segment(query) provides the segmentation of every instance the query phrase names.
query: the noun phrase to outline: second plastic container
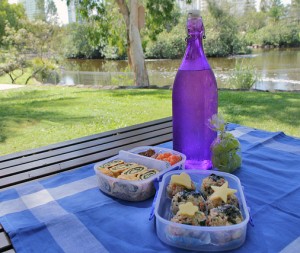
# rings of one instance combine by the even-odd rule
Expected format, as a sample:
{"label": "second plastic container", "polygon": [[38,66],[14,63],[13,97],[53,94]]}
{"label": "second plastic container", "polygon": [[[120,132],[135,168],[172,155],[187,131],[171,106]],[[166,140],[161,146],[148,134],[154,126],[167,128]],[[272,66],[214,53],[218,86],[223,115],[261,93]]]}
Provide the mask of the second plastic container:
{"label": "second plastic container", "polygon": [[171,205],[171,200],[167,195],[167,191],[166,189],[171,179],[172,175],[177,175],[183,172],[181,171],[172,171],[165,174],[161,183],[160,184],[155,207],[156,227],[158,237],[165,243],[172,246],[185,249],[199,251],[220,251],[231,250],[240,247],[244,242],[246,238],[247,224],[249,220],[249,214],[240,180],[235,176],[228,173],[213,171],[202,171],[190,170],[184,172],[189,174],[189,175],[199,191],[203,179],[213,173],[226,179],[230,187],[237,190],[236,195],[238,199],[240,208],[243,218],[242,222],[238,224],[226,226],[216,226],[212,227],[204,226],[196,226],[181,224],[170,221],[172,215],[170,207]]}

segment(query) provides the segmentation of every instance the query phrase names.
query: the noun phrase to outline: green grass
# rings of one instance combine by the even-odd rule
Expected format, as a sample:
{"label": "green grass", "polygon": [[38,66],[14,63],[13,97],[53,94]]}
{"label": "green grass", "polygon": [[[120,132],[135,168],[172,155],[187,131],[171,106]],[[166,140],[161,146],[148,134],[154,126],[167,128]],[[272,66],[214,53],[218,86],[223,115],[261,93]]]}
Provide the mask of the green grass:
{"label": "green grass", "polygon": [[[48,87],[28,86],[20,89],[1,91],[0,96],[0,155],[21,151],[84,136],[148,121],[171,116],[171,90],[142,90],[138,89],[128,90],[100,90],[64,87]],[[271,131],[282,131],[289,135],[300,137],[300,93],[279,93],[228,91],[219,91],[219,110],[227,121]]]}
{"label": "green grass", "polygon": [[[25,84],[26,81],[30,74],[30,71],[28,70],[26,70],[24,74],[18,78],[17,79],[15,82],[15,84]],[[0,84],[10,84],[12,83],[11,79],[8,74],[6,74],[1,76],[0,77]],[[33,78],[31,78],[28,83],[29,85],[33,84],[37,84],[40,83]],[[15,76],[16,76],[21,74],[21,71],[19,70],[17,70],[14,72]]]}

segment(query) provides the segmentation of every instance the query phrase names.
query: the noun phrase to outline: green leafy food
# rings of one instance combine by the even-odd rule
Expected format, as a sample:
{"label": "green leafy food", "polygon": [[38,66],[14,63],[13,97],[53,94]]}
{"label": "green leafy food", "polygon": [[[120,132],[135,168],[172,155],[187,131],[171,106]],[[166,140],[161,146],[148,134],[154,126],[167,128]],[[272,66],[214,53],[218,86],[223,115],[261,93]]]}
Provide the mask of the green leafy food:
{"label": "green leafy food", "polygon": [[225,132],[225,124],[224,120],[216,115],[214,115],[211,121],[210,121],[212,125],[212,129],[219,132],[218,137],[214,141],[211,146],[212,156],[212,162],[214,167],[221,171],[231,173],[241,166],[242,161],[241,156],[239,153],[240,149],[240,143],[231,133]]}

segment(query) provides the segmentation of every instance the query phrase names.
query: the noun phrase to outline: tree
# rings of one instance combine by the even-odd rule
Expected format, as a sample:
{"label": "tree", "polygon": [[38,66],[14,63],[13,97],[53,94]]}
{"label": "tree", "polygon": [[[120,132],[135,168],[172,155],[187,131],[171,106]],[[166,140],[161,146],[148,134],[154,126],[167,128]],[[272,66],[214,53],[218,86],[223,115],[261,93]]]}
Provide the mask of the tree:
{"label": "tree", "polygon": [[239,18],[239,22],[238,22],[240,29],[241,32],[244,33],[252,33],[262,28],[267,25],[267,14],[264,12],[248,11],[244,13],[244,15]]}
{"label": "tree", "polygon": [[207,37],[204,43],[205,50],[207,55],[214,56],[224,56],[241,53],[245,48],[242,42],[238,37],[238,26],[236,20],[234,16],[229,14],[229,9],[227,5],[225,9],[218,3],[214,0],[208,0],[208,14],[205,16],[206,28]]}
{"label": "tree", "polygon": [[143,26],[144,20],[144,9],[143,5],[141,5],[139,0],[130,0],[128,5],[124,0],[116,0],[116,1],[123,16],[126,25],[127,37],[128,54],[129,64],[133,70],[135,74],[134,79],[136,86],[149,86],[149,80],[147,70],[146,68],[144,55],[142,46],[142,42],[140,34],[140,30]]}
{"label": "tree", "polygon": [[255,3],[253,0],[246,0],[245,6],[244,8],[244,12],[245,14],[250,13],[256,12]]}
{"label": "tree", "polygon": [[25,58],[23,56],[19,56],[16,52],[11,52],[9,53],[2,53],[0,59],[1,63],[0,64],[0,76],[6,74],[10,77],[12,85],[13,84],[14,84],[18,78],[20,78],[24,73],[26,66],[27,68],[27,63]]}
{"label": "tree", "polygon": [[259,6],[261,11],[264,12],[268,12],[269,9],[271,4],[270,5],[270,0],[261,0],[260,2],[260,6]]}
{"label": "tree", "polygon": [[100,51],[104,46],[107,42],[107,37],[99,35],[99,33],[102,33],[101,26],[97,26],[97,22],[86,22],[84,23],[72,23],[65,27],[64,28],[65,38],[60,42],[64,44],[62,48],[60,48],[64,50],[63,54],[68,58],[92,58],[101,57]]}
{"label": "tree", "polygon": [[2,44],[2,37],[4,36],[5,32],[5,25],[8,23],[11,27],[15,27],[15,28],[19,27],[19,21],[20,19],[24,19],[26,17],[24,7],[20,4],[10,4],[9,5],[8,0],[1,0],[0,3],[0,47]]}
{"label": "tree", "polygon": [[[44,77],[48,78],[52,71],[55,72],[56,65],[50,60],[55,56],[49,45],[52,38],[53,30],[53,26],[40,20],[32,22],[28,22],[27,20],[22,20],[22,28],[16,29],[7,25],[5,29],[6,35],[3,39],[5,45],[7,49],[7,56],[4,62],[1,66],[1,72],[9,75],[13,83],[21,76],[24,74],[24,69],[30,66],[32,71],[25,83],[26,85],[31,78],[39,78],[41,82]],[[35,55],[35,59],[31,61],[32,55]]]}
{"label": "tree", "polygon": [[[169,23],[172,17],[171,13],[174,8],[174,4],[175,0],[128,0],[130,1],[122,0],[101,1],[97,0],[79,0],[80,6],[82,7],[81,14],[86,17],[91,17],[96,12],[99,17],[106,21],[106,12],[105,11],[108,5],[112,4],[116,4],[124,20],[126,32],[127,54],[129,64],[134,73],[134,81],[136,86],[149,86],[149,80],[145,62],[141,36],[140,32],[144,25],[145,21],[145,10],[148,9],[148,18],[153,17],[151,22],[152,24],[153,32],[152,37],[156,33],[161,32],[161,26],[163,22]],[[185,0],[190,4],[191,0]],[[67,0],[69,4],[71,0]]]}
{"label": "tree", "polygon": [[279,19],[283,16],[284,12],[284,7],[282,3],[281,4],[281,0],[272,0],[271,2],[271,6],[269,10],[269,15],[272,19],[275,22],[279,21]]}
{"label": "tree", "polygon": [[58,22],[57,21],[58,16],[57,13],[57,8],[53,0],[36,0],[37,14],[35,18],[36,20],[39,19],[45,22],[54,23]]}
{"label": "tree", "polygon": [[290,7],[291,13],[292,22],[294,22],[298,24],[299,26],[300,22],[300,0],[293,0]]}

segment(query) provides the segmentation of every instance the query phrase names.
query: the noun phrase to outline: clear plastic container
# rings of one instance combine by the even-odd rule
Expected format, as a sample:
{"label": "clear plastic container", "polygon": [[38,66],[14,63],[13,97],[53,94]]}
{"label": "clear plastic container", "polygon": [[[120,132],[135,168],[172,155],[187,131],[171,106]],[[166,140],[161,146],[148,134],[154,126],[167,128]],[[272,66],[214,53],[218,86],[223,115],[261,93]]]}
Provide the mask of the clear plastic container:
{"label": "clear plastic container", "polygon": [[227,226],[216,226],[212,227],[200,226],[194,226],[170,222],[172,215],[170,210],[171,200],[167,195],[166,188],[170,181],[172,175],[182,173],[182,171],[174,171],[166,173],[163,177],[162,181],[159,186],[159,191],[157,197],[155,209],[156,225],[156,232],[161,241],[169,245],[185,249],[197,251],[220,251],[231,250],[239,247],[245,242],[247,225],[249,218],[249,214],[242,188],[240,181],[237,177],[228,173],[213,171],[185,170],[185,173],[189,174],[196,186],[196,190],[200,190],[202,180],[206,177],[213,173],[217,175],[222,176],[227,180],[230,188],[237,189],[236,195],[239,201],[240,209],[244,220],[238,224]]}
{"label": "clear plastic container", "polygon": [[[141,201],[152,197],[155,193],[154,180],[158,180],[158,178],[161,178],[163,174],[171,170],[180,169],[184,169],[184,164],[186,159],[185,155],[175,151],[169,149],[157,147],[147,146],[143,146],[127,151],[121,150],[118,155],[112,157],[95,164],[94,166],[94,170],[96,174],[100,190],[109,195],[117,198],[129,201]],[[125,162],[136,163],[145,166],[149,169],[155,169],[160,172],[151,177],[147,179],[143,180],[126,180],[108,176],[97,169],[104,164],[114,160],[122,160]],[[169,152],[173,154],[180,155],[182,159],[177,163],[172,166],[167,162],[159,160],[153,158],[140,155],[138,153],[146,151],[151,148],[157,153],[162,153]]]}

